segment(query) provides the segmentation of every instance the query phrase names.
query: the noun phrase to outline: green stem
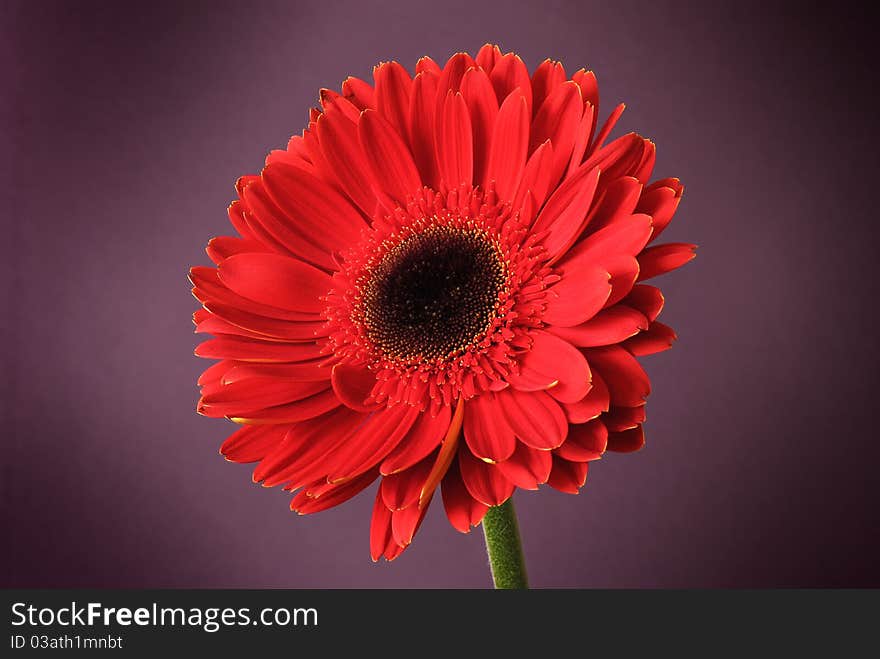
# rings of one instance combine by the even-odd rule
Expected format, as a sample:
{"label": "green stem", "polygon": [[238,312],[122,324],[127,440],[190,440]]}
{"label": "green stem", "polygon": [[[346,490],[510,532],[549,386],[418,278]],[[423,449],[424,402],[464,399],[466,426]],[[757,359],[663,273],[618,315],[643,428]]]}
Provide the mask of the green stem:
{"label": "green stem", "polygon": [[512,498],[502,504],[488,509],[482,523],[493,580],[496,589],[524,589],[528,588],[525,564],[517,520]]}

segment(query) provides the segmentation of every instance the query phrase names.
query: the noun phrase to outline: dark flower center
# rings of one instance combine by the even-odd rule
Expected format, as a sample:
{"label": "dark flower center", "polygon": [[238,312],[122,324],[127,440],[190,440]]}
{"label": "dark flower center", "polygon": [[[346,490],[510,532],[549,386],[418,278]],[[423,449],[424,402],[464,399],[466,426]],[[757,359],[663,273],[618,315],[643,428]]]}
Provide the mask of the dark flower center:
{"label": "dark flower center", "polygon": [[503,259],[496,244],[480,230],[440,226],[433,226],[408,237],[388,252],[374,268],[364,293],[364,320],[367,334],[387,355],[404,360],[447,357],[466,348],[490,328],[499,294],[503,288],[507,274]]}

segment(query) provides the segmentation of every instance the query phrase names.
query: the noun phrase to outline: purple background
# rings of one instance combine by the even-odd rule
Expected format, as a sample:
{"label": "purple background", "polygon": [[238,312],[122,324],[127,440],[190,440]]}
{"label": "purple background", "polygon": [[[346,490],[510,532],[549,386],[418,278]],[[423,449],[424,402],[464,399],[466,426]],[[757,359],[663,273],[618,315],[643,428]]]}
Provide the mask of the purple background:
{"label": "purple background", "polygon": [[877,157],[869,68],[862,17],[767,9],[767,4],[701,8],[696,3],[547,1],[504,2],[393,2],[177,3],[3,3],[3,189],[3,358],[2,583],[8,586],[485,587],[489,585],[480,531],[458,535],[436,501],[413,546],[395,563],[371,564],[367,544],[373,488],[341,508],[308,518],[288,512],[288,495],[251,484],[249,467],[226,463],[216,452],[232,425],[195,415],[196,377],[209,363],[195,358],[187,268],[209,262],[202,249],[209,237],[230,232],[225,215],[237,175],[258,171],[266,152],[301,130],[320,87],[336,88],[347,74],[368,77],[374,62],[395,58],[410,68],[423,53],[438,59],[494,41],[521,54],[531,69],[547,56],[562,60],[570,73],[584,65],[599,75],[604,117],[618,100],[628,103],[620,130],[637,130],[658,142],[657,176],[680,176],[688,190],[667,238],[700,244],[698,260],[661,281],[668,300],[662,319],[679,330],[674,350],[645,360],[653,381],[645,451],[595,462],[585,489],[577,498],[547,490],[516,495],[532,583],[536,586],[671,587],[880,586],[876,485],[880,444],[873,428],[877,376],[876,189]]}

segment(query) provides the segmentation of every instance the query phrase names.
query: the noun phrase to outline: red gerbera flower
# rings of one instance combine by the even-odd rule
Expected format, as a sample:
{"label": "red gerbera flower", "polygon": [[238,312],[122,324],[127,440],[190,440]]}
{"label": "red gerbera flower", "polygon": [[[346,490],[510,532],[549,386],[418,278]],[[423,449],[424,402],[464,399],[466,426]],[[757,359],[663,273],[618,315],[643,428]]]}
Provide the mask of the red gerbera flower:
{"label": "red gerbera flower", "polygon": [[220,360],[201,375],[200,414],[228,418],[243,426],[222,445],[221,453],[234,462],[257,462],[254,481],[296,492],[290,507],[304,515],[339,505],[379,479],[370,535],[371,557],[395,558],[409,545],[438,487],[451,524],[462,533],[479,523],[489,507],[505,502],[517,487],[534,491],[541,483],[572,494],[584,485],[589,463],[607,451],[630,452],[641,448],[649,381],[635,357],[668,349],[676,334],[656,319],[664,303],[660,290],[643,282],[693,259],[694,245],[674,243],[648,247],[671,221],[684,189],[676,178],[649,182],[655,158],[655,144],[633,133],[604,144],[624,107],[619,105],[597,131],[598,95],[595,75],[581,69],[569,79],[560,63],[547,60],[530,76],[521,58],[488,45],[475,56],[457,53],[442,68],[427,56],[417,62],[414,78],[396,61],[374,68],[374,84],[348,77],[339,93],[323,89],[306,131],[269,156],[260,175],[241,177],[228,214],[238,236],[211,239],[206,250],[216,267],[194,267],[190,273],[195,295],[205,308],[195,313],[196,332],[216,335],[197,347],[196,355]]}

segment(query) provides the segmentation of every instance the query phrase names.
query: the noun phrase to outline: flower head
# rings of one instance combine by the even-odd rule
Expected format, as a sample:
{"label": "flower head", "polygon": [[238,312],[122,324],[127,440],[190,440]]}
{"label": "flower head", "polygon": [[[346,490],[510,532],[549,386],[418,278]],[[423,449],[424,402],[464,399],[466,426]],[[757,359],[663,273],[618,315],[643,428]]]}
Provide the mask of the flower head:
{"label": "flower head", "polygon": [[374,68],[374,84],[348,77],[339,93],[323,89],[306,131],[269,156],[260,175],[242,177],[228,214],[237,236],[211,239],[206,251],[216,266],[191,269],[194,294],[204,307],[195,314],[196,332],[215,335],[197,347],[196,355],[220,360],[202,374],[199,413],[242,424],[220,450],[232,462],[257,462],[253,480],[295,492],[291,508],[305,515],[341,504],[379,479],[369,539],[373,558],[395,558],[409,545],[438,487],[451,525],[465,533],[518,488],[536,490],[541,483],[574,494],[584,485],[589,463],[607,451],[630,452],[641,448],[649,380],[635,357],[668,349],[676,335],[657,319],[664,302],[659,289],[641,282],[678,267],[694,257],[694,245],[674,243],[650,246],[672,219],[684,189],[676,178],[649,182],[656,152],[652,142],[632,133],[605,144],[623,105],[598,128],[598,91],[594,75],[581,69],[569,79],[560,63],[547,60],[531,75],[518,57],[487,44],[475,57],[457,53],[442,68],[428,57],[418,60],[413,77],[395,61]]}

